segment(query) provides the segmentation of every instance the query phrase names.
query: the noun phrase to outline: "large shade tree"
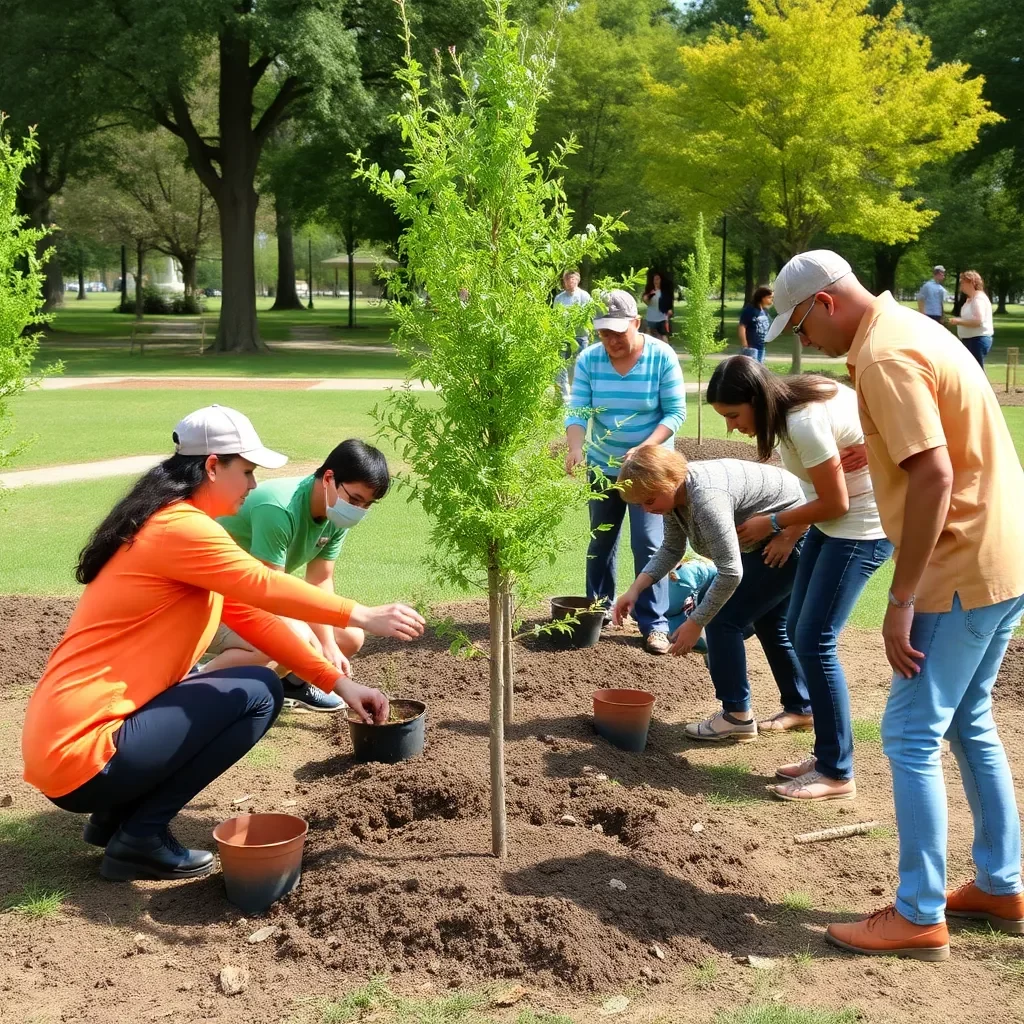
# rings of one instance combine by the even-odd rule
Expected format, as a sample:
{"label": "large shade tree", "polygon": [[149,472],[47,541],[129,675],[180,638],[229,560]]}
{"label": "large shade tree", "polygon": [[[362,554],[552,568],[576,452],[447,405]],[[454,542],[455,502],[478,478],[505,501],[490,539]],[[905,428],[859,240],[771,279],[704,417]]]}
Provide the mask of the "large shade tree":
{"label": "large shade tree", "polygon": [[934,64],[929,40],[905,24],[900,6],[881,18],[870,13],[868,0],[749,0],[750,27],[739,33],[727,27],[715,31],[702,43],[679,48],[680,82],[648,82],[654,107],[648,120],[648,148],[655,146],[666,157],[658,170],[660,179],[710,212],[740,211],[775,231],[782,260],[804,249],[822,232],[844,232],[878,242],[893,243],[914,238],[936,215],[922,200],[906,191],[927,164],[944,161],[976,144],[981,127],[999,120],[981,96],[982,84],[962,63]]}
{"label": "large shade tree", "polygon": [[[345,0],[194,0],[188,3],[122,3],[117,0],[48,0],[46,51],[74,54],[83,66],[103,69],[112,100],[123,113],[142,124],[159,125],[183,141],[192,167],[218,206],[223,264],[223,301],[216,345],[223,350],[253,350],[262,346],[256,318],[253,243],[258,197],[255,184],[261,154],[275,128],[306,110],[325,111],[360,87],[353,32],[345,25]],[[205,123],[205,93],[211,88],[216,99],[214,117]],[[5,0],[36,8],[29,0]]]}

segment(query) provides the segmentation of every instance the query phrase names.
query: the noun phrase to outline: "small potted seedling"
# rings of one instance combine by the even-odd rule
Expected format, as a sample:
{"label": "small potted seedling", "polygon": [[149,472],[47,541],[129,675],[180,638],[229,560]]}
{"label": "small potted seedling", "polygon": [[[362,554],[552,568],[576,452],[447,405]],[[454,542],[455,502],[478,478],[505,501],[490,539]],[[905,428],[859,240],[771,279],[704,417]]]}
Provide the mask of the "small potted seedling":
{"label": "small potted seedling", "polygon": [[598,643],[606,617],[609,613],[607,605],[603,600],[593,600],[583,597],[555,597],[550,600],[552,620],[549,630],[553,635],[559,637],[567,647],[578,649],[592,647]]}
{"label": "small potted seedling", "polygon": [[[378,724],[365,722],[350,708],[347,712],[348,727],[356,760],[364,762],[396,763],[422,754],[425,746],[426,705],[422,702],[408,699],[389,699],[389,715],[387,721]],[[397,681],[397,666],[395,658],[391,657],[385,663],[379,688],[386,694],[395,692]]]}

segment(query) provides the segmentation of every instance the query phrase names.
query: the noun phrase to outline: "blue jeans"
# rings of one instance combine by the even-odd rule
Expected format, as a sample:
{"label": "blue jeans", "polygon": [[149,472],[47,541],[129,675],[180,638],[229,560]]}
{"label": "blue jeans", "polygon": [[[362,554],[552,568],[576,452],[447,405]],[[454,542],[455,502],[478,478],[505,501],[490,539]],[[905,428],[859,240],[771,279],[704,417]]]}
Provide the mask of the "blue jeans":
{"label": "blue jeans", "polygon": [[283,702],[282,685],[273,668],[247,666],[191,675],[165,690],[127,718],[114,735],[115,753],[99,773],[72,792],[51,801],[63,809],[78,813],[100,812],[116,816],[127,834],[139,837],[160,834],[179,811],[258,742],[276,719]]}
{"label": "blue jeans", "polygon": [[[608,490],[603,498],[592,498],[589,503],[590,524],[592,535],[588,549],[586,576],[587,597],[591,600],[604,600],[610,606],[615,600],[617,554],[621,527],[628,509],[631,544],[635,573],[639,574],[662,545],[664,533],[664,520],[662,516],[645,512],[640,504],[626,504],[620,491]],[[669,592],[668,581],[667,576],[641,593],[632,612],[644,637],[653,631],[668,632],[667,615]],[[612,529],[598,530],[602,524],[609,524]]]}
{"label": "blue jeans", "polygon": [[802,672],[787,632],[787,611],[801,557],[801,545],[797,544],[784,566],[775,569],[764,564],[762,549],[742,554],[743,576],[738,588],[706,627],[709,668],[716,694],[726,712],[748,712],[751,707],[751,692],[747,671],[744,640],[752,627],[763,649],[780,692],[783,707],[792,713],[806,715],[811,713],[811,704]]}
{"label": "blue jeans", "polygon": [[849,696],[845,677],[837,655],[837,639],[869,578],[892,555],[893,545],[886,539],[859,541],[830,537],[812,525],[805,538],[788,611],[789,635],[803,671],[814,715],[815,743],[814,750],[818,771],[831,779],[846,780],[853,777],[853,743]]}
{"label": "blue jeans", "polygon": [[965,612],[955,595],[951,612],[915,614],[910,637],[911,646],[925,655],[919,674],[910,680],[895,675],[882,723],[883,750],[890,759],[900,848],[896,911],[913,923],[934,924],[944,919],[946,872],[947,808],[940,755],[940,741],[945,735],[958,762],[974,825],[973,857],[978,888],[995,896],[1021,892],[1021,830],[1009,765],[992,716],[992,689],[1008,644],[1024,610],[1024,596]]}
{"label": "blue jeans", "polygon": [[765,345],[748,344],[748,346],[740,350],[740,354],[756,359],[759,362],[764,363],[765,359]]}
{"label": "blue jeans", "polygon": [[984,367],[985,359],[992,347],[993,343],[993,338],[990,334],[989,336],[980,336],[963,339],[963,343],[968,350],[982,367]]}

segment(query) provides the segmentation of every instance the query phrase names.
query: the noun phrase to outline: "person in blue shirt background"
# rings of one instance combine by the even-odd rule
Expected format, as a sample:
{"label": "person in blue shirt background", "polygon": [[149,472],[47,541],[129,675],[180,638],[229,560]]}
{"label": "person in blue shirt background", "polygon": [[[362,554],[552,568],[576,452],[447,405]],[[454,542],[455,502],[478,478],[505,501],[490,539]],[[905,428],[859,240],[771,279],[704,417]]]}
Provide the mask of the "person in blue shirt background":
{"label": "person in blue shirt background", "polygon": [[765,356],[765,342],[771,322],[767,309],[772,305],[773,297],[772,289],[762,285],[754,291],[750,301],[741,312],[738,329],[738,334],[742,347],[742,354],[752,357],[763,363]]}
{"label": "person in blue shirt background", "polygon": [[933,278],[922,285],[917,296],[918,311],[931,319],[941,322],[944,314],[944,303],[950,301],[950,297],[946,291],[943,284],[946,274],[944,266],[936,265],[933,269]]}

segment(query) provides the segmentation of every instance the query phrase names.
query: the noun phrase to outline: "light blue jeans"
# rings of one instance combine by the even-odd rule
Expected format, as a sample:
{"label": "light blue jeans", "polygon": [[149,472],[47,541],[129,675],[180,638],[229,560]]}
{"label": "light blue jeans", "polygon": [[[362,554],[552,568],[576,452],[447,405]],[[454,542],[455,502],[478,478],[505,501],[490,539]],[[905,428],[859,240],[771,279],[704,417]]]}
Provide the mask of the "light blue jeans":
{"label": "light blue jeans", "polygon": [[957,760],[974,824],[973,857],[978,888],[994,896],[1021,892],[1021,831],[1010,768],[992,716],[992,689],[1010,639],[1024,611],[1024,596],[964,612],[956,595],[949,613],[916,613],[911,632],[911,647],[925,654],[920,673],[910,680],[895,676],[882,723],[883,750],[890,760],[900,846],[896,910],[913,924],[933,924],[944,920],[946,875],[947,807],[940,756],[940,741],[945,735]]}

